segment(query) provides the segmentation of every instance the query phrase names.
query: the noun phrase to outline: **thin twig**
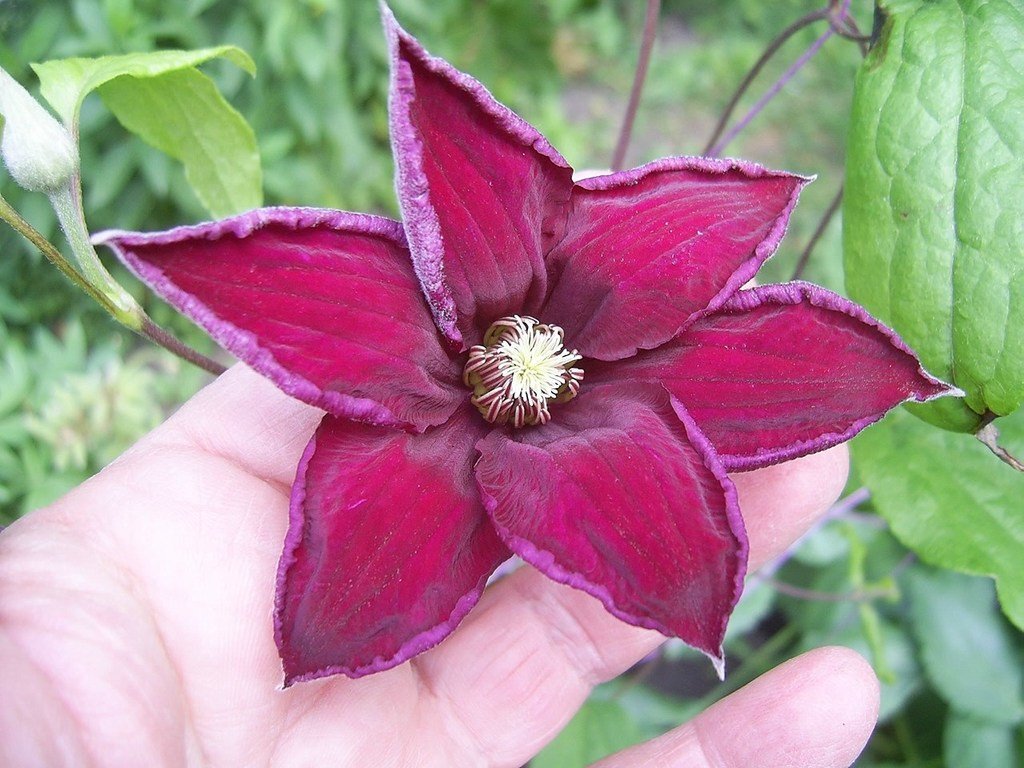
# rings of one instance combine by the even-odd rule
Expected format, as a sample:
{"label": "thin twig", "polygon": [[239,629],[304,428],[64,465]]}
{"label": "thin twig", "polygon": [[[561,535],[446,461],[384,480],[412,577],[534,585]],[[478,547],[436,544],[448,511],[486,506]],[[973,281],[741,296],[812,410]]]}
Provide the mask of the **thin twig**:
{"label": "thin twig", "polygon": [[1024,472],[1024,462],[1022,462],[998,444],[999,432],[994,423],[990,421],[975,433],[978,440],[984,445],[999,459],[1017,471]]}
{"label": "thin twig", "polygon": [[739,101],[767,63],[790,38],[803,29],[829,16],[830,11],[826,8],[811,12],[793,22],[771,41],[766,49],[745,76],[730,99],[701,154],[708,155],[719,140]]}
{"label": "thin twig", "polygon": [[657,26],[660,13],[660,0],[648,0],[642,41],[628,103],[611,163],[611,170],[616,171],[623,169],[624,162],[648,69],[657,30]]}
{"label": "thin twig", "polygon": [[843,196],[844,188],[841,184],[838,190],[819,222],[814,232],[802,252],[793,272],[791,279],[795,280],[800,279],[814,249],[828,227],[839,207]]}
{"label": "thin twig", "polygon": [[771,578],[767,578],[764,583],[782,594],[803,600],[826,602],[868,602],[879,598],[895,596],[896,592],[892,587],[885,587],[855,590],[843,593],[828,592],[803,588]]}
{"label": "thin twig", "polygon": [[143,336],[171,352],[179,357],[216,376],[225,372],[226,367],[185,344],[176,337],[150,319],[147,315],[143,315],[143,324],[140,332]]}
{"label": "thin twig", "polygon": [[781,90],[813,57],[835,33],[831,26],[828,30],[816,39],[808,49],[799,57],[750,109],[745,116],[732,127],[707,153],[711,156],[719,156],[724,149],[764,108]]}
{"label": "thin twig", "polygon": [[829,16],[829,22],[837,36],[857,43],[863,57],[869,52],[869,43],[872,36],[863,34],[853,17],[848,14],[849,2],[844,2],[840,8]]}
{"label": "thin twig", "polygon": [[844,518],[856,510],[856,508],[870,500],[871,496],[870,490],[866,487],[862,486],[835,502],[823,517],[823,522]]}
{"label": "thin twig", "polygon": [[155,323],[139,307],[133,307],[134,311],[128,311],[114,302],[97,287],[85,279],[52,243],[21,216],[4,198],[0,195],[0,217],[39,250],[67,278],[86,293],[119,323],[182,358],[215,375],[222,373],[226,370],[222,365],[189,347]]}

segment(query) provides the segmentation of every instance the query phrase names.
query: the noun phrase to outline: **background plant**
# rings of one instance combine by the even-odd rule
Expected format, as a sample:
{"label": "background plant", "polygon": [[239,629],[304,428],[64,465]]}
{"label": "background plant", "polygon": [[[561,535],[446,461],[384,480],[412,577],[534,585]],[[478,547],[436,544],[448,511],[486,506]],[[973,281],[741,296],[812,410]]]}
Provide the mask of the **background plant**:
{"label": "background plant", "polygon": [[[676,724],[786,658],[822,643],[845,643],[871,658],[884,684],[881,725],[859,764],[867,766],[1013,766],[1024,745],[1021,663],[1024,586],[1017,563],[1024,553],[1023,478],[997,462],[971,436],[938,430],[900,412],[856,440],[849,493],[827,520],[784,557],[754,576],[732,622],[727,644],[731,673],[720,686],[691,651],[675,644],[599,691],[535,765],[576,766]],[[255,80],[227,62],[212,61],[202,68],[253,127],[259,142],[266,203],[395,212],[385,107],[386,59],[375,3],[338,1],[200,0],[169,4],[144,0],[10,0],[0,4],[0,65],[31,89],[36,81],[27,63],[57,58],[234,44],[247,50],[260,69]],[[123,332],[6,226],[0,232],[0,508],[5,523],[47,502],[103,466],[204,382],[205,374]],[[645,8],[628,0],[393,0],[395,11],[430,49],[480,78],[503,100],[544,131],[576,167],[608,167],[629,88]],[[813,1],[666,0],[627,164],[663,155],[701,153],[732,90],[775,35],[792,21],[820,7]],[[833,38],[727,148],[725,152],[820,177],[804,194],[781,252],[765,268],[767,280],[789,279],[812,239],[818,241],[801,274],[842,293],[845,288],[840,217],[825,218],[843,181],[854,83],[864,55],[855,42]],[[83,104],[80,136],[86,212],[93,232],[109,227],[159,229],[209,216],[176,162],[129,134],[94,95]],[[821,23],[798,32],[765,67],[737,109],[740,116],[824,30]],[[202,352],[214,354],[203,334],[144,294],[121,270],[109,266],[156,321]],[[55,244],[61,243],[46,197],[21,191],[4,176],[1,194]],[[1024,454],[1024,422],[1019,414],[999,420],[1004,446]],[[1001,613],[992,580],[936,568],[998,575],[1002,605],[1016,626]],[[852,11],[863,30],[872,28],[872,8],[857,2]],[[962,512],[960,528],[949,523],[951,507]]]}

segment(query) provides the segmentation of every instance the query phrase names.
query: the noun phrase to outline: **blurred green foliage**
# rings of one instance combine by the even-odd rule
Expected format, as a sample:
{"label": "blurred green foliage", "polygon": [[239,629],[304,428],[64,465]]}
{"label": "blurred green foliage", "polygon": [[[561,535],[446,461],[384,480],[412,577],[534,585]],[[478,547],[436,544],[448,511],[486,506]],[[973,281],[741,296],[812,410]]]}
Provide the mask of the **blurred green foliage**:
{"label": "blurred green foliage", "polygon": [[[1022,736],[1020,667],[1024,642],[1000,614],[989,580],[937,571],[916,562],[860,493],[859,502],[838,510],[785,557],[753,576],[726,638],[730,676],[719,684],[705,658],[675,642],[627,675],[599,688],[580,716],[535,764],[573,768],[621,746],[669,729],[787,658],[823,643],[844,643],[871,658],[883,681],[881,724],[859,765],[1011,768]],[[202,68],[255,129],[262,156],[267,204],[312,205],[395,213],[386,119],[386,61],[375,3],[362,0],[182,0],[8,0],[0,4],[0,64],[31,89],[37,88],[27,63],[54,58],[234,44],[248,51],[259,66],[256,80],[216,61]],[[205,375],[123,333],[64,282],[45,261],[4,227],[0,241],[0,525],[50,500],[102,467],[199,387]],[[627,0],[391,0],[395,13],[431,50],[471,73],[547,135],[576,168],[607,165],[630,81],[644,5]],[[699,153],[733,89],[773,35],[818,4],[804,0],[666,0],[657,47],[629,158],[634,165],[660,155]],[[841,180],[850,95],[861,53],[849,42],[833,40],[726,152],[821,177],[805,194],[781,252],[764,270],[766,280],[786,279]],[[157,229],[205,217],[178,164],[125,133],[95,96],[83,106],[81,137],[86,210],[91,228]],[[828,227],[805,276],[842,291],[838,219]],[[789,42],[740,105],[740,116],[821,30],[813,28]],[[51,239],[55,230],[45,199],[21,193],[4,177],[2,193]],[[157,301],[144,300],[153,318],[207,353],[212,349],[203,335]],[[957,626],[969,616],[973,646],[958,643]],[[1000,710],[980,687],[998,676]],[[854,7],[863,28],[870,26],[870,7],[866,1]],[[975,676],[971,653],[985,655],[986,677]]]}

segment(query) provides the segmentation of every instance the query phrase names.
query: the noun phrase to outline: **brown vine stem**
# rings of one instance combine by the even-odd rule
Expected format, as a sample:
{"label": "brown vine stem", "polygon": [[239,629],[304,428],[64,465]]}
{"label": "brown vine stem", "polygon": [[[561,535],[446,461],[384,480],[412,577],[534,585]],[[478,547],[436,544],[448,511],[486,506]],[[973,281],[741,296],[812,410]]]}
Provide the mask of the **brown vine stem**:
{"label": "brown vine stem", "polygon": [[642,40],[627,107],[611,162],[611,171],[618,171],[623,168],[625,159],[649,66],[651,54],[655,40],[661,4],[660,0],[648,0]]}
{"label": "brown vine stem", "polygon": [[179,357],[216,376],[225,372],[226,367],[185,344],[176,337],[150,319],[147,315],[143,314],[142,321],[141,335],[173,353]]}
{"label": "brown vine stem", "polygon": [[890,598],[895,597],[897,593],[894,587],[883,587],[855,590],[844,593],[827,592],[799,587],[794,585],[779,581],[773,578],[766,578],[764,584],[783,594],[798,599],[825,602],[867,602],[882,598]]}
{"label": "brown vine stem", "polygon": [[85,292],[119,323],[191,363],[217,376],[226,370],[224,366],[188,346],[154,322],[136,305],[130,310],[120,306],[98,288],[83,277],[49,240],[24,219],[4,198],[0,195],[0,217],[34,246],[73,283]]}
{"label": "brown vine stem", "polygon": [[719,119],[701,154],[709,155],[720,139],[739,102],[750,86],[768,62],[791,37],[803,29],[821,20],[829,17],[830,8],[823,8],[811,12],[793,22],[771,41],[761,56],[747,73],[733,94]]}
{"label": "brown vine stem", "polygon": [[823,34],[819,36],[805,52],[790,66],[733,127],[729,129],[721,139],[709,151],[709,156],[720,156],[727,145],[731,143],[797,74],[824,46],[835,33],[831,26]]}
{"label": "brown vine stem", "polygon": [[844,188],[841,184],[838,190],[819,222],[814,232],[804,248],[794,269],[791,279],[796,280],[800,279],[814,249],[828,227],[831,221],[838,210],[842,200]]}
{"label": "brown vine stem", "polygon": [[975,433],[976,438],[992,452],[999,459],[1014,469],[1020,472],[1024,472],[1024,462],[1022,462],[998,444],[999,432],[994,423],[990,421]]}

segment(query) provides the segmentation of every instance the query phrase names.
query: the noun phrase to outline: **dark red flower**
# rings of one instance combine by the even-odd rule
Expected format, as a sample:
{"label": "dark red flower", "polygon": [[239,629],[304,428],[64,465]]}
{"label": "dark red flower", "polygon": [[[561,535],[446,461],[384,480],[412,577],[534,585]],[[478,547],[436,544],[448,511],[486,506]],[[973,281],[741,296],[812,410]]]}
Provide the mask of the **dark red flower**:
{"label": "dark red flower", "polygon": [[840,443],[905,399],[924,400],[947,392],[888,329],[839,296],[802,282],[740,290],[777,247],[805,178],[737,161],[670,157],[633,170],[574,182],[568,165],[537,131],[494,100],[478,82],[431,56],[385,12],[392,64],[390,123],[404,225],[381,217],[315,209],[269,208],[219,222],[152,234],[112,232],[101,236],[142,279],[236,355],[290,394],[327,411],[298,468],[277,588],[275,631],[288,683],[340,672],[355,677],[394,666],[441,641],[476,603],[492,570],[514,552],[553,579],[587,591],[625,621],[680,637],[721,664],[721,642],[744,578],[747,542],[728,471],[761,467]]}

